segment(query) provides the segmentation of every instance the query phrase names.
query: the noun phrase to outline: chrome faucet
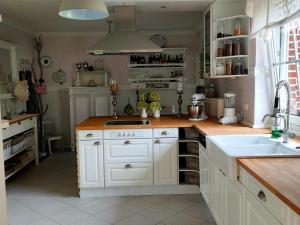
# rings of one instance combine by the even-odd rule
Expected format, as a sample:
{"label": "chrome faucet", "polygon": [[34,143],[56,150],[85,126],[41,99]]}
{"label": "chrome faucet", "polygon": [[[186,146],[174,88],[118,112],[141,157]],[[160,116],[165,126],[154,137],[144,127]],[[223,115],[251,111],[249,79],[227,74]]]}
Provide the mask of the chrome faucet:
{"label": "chrome faucet", "polygon": [[[283,80],[278,83],[277,82],[276,89],[275,101],[274,103],[273,114],[267,114],[263,117],[262,122],[264,122],[268,116],[276,119],[282,118],[284,122],[284,129],[282,132],[283,143],[287,143],[289,142],[289,138],[294,138],[295,136],[295,134],[289,131],[290,125],[290,109],[291,95],[291,91],[290,86],[288,82],[284,80]],[[287,92],[287,104],[286,115],[285,117],[282,113],[281,115],[279,104],[280,99],[279,94],[279,90],[284,86]]]}

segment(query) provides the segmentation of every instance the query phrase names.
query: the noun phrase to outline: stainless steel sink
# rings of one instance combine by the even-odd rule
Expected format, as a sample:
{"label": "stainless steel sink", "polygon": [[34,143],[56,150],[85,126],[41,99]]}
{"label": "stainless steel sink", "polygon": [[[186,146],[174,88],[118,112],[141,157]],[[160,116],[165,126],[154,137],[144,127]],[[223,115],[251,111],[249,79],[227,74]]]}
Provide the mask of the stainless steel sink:
{"label": "stainless steel sink", "polygon": [[117,126],[121,125],[119,126],[126,125],[150,125],[150,121],[148,120],[114,120],[112,121],[106,121],[104,125],[109,126]]}

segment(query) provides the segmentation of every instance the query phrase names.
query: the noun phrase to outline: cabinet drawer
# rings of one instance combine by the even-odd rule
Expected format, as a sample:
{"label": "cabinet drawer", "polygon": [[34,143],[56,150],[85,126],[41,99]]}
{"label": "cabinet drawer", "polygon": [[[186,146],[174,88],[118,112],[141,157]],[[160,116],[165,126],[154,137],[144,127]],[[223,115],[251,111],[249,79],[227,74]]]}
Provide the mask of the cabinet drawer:
{"label": "cabinet drawer", "polygon": [[282,223],[284,224],[287,214],[286,210],[287,208],[283,202],[270,191],[256,179],[245,170],[245,169],[241,168],[240,173],[240,179],[243,183],[245,187],[262,205],[271,212],[272,215]]}
{"label": "cabinet drawer", "polygon": [[104,130],[104,139],[116,139],[133,138],[152,138],[152,129],[116,129],[114,130]]}
{"label": "cabinet drawer", "polygon": [[105,186],[109,187],[110,186],[132,186],[149,185],[153,185],[153,164],[151,163],[117,163],[113,164],[105,164]]}
{"label": "cabinet drawer", "polygon": [[152,139],[126,139],[122,140],[105,140],[104,143],[104,152],[105,162],[107,163],[124,162],[139,162],[143,163],[148,162],[152,162],[153,160],[153,154]]}
{"label": "cabinet drawer", "polygon": [[103,132],[98,130],[86,130],[82,131],[78,131],[79,140],[87,140],[102,139],[103,137]]}
{"label": "cabinet drawer", "polygon": [[4,129],[3,130],[3,140],[13,136],[17,134],[21,133],[29,129],[34,128],[34,127],[36,123],[36,118],[31,118],[33,119],[28,119],[21,121],[17,123],[12,124],[8,127]]}
{"label": "cabinet drawer", "polygon": [[154,138],[158,138],[171,137],[178,137],[178,129],[176,128],[159,128],[157,129],[153,129],[153,132]]}

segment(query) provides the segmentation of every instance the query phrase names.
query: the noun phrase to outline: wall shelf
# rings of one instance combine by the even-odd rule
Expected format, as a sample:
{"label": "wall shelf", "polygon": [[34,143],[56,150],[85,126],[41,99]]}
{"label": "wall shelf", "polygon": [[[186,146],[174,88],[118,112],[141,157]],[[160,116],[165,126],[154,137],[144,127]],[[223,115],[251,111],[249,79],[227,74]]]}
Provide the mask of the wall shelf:
{"label": "wall shelf", "polygon": [[26,166],[29,164],[33,161],[34,161],[34,158],[32,158],[28,159],[28,160],[21,164],[19,165],[21,166],[16,169],[11,173],[5,176],[5,180],[6,180],[21,170]]}
{"label": "wall shelf", "polygon": [[244,58],[248,58],[248,55],[233,55],[231,56],[226,56],[220,57],[216,57],[216,60],[229,59]]}
{"label": "wall shelf", "polygon": [[231,79],[237,78],[246,77],[249,75],[247,74],[242,74],[240,75],[217,75],[213,77],[204,77],[207,79],[216,79],[229,78],[233,78]]}
{"label": "wall shelf", "polygon": [[240,35],[238,36],[231,36],[219,38],[216,38],[216,41],[222,41],[236,39],[249,38],[249,35]]}
{"label": "wall shelf", "polygon": [[233,16],[221,18],[216,19],[215,22],[218,22],[230,20],[239,19],[240,17],[240,19],[244,18],[248,19],[249,17],[246,15],[237,15]]}
{"label": "wall shelf", "polygon": [[128,67],[131,68],[147,68],[151,67],[158,68],[164,67],[175,68],[183,68],[187,65],[184,63],[163,63],[159,64],[128,64]]}

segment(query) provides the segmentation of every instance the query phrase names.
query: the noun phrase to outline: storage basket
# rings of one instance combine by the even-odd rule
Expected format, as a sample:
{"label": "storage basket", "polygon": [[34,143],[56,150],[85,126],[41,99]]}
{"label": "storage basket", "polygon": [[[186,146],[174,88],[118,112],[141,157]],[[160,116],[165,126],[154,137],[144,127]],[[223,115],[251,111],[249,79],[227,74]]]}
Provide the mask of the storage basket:
{"label": "storage basket", "polygon": [[199,155],[199,143],[195,142],[187,142],[186,145],[186,152],[189,153],[196,155]]}
{"label": "storage basket", "polygon": [[7,160],[12,154],[12,150],[11,143],[12,145],[12,140],[7,140],[3,142],[3,146],[4,160]]}
{"label": "storage basket", "polygon": [[199,186],[199,174],[196,172],[188,171],[184,171],[186,172],[182,172],[181,177],[180,175],[181,179],[180,183],[182,184],[186,184],[197,185]]}
{"label": "storage basket", "polygon": [[185,139],[194,140],[199,140],[200,136],[199,132],[195,129],[193,128],[184,128],[185,135]]}

